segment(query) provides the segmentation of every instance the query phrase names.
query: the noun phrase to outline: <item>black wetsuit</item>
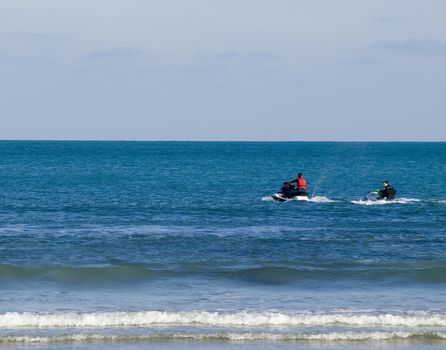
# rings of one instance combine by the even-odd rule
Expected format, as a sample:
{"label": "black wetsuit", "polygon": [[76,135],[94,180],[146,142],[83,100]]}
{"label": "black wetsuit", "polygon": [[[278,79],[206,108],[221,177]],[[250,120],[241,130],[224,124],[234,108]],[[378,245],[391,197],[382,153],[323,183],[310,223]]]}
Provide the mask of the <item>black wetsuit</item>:
{"label": "black wetsuit", "polygon": [[380,191],[380,199],[393,200],[395,197],[397,191],[391,186],[390,185],[381,190]]}

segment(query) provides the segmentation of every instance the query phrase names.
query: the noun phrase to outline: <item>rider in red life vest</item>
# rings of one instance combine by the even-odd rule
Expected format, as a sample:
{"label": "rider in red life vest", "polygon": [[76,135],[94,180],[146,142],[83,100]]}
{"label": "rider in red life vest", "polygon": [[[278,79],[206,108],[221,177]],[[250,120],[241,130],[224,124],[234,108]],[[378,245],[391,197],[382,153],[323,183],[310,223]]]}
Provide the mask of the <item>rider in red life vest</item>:
{"label": "rider in red life vest", "polygon": [[307,182],[302,173],[299,173],[297,179],[290,181],[290,183],[297,183],[297,188],[296,186],[297,194],[298,195],[307,195]]}

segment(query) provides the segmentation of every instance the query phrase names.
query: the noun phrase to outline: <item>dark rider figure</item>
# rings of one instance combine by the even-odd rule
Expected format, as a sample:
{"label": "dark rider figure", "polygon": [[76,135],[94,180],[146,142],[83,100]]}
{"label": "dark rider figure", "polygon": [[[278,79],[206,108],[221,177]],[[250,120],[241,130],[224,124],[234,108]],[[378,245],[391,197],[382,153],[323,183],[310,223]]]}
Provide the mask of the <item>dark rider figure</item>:
{"label": "dark rider figure", "polygon": [[379,199],[392,200],[395,198],[396,192],[397,192],[395,188],[390,185],[388,181],[384,181],[383,184],[384,188],[378,192],[381,194]]}

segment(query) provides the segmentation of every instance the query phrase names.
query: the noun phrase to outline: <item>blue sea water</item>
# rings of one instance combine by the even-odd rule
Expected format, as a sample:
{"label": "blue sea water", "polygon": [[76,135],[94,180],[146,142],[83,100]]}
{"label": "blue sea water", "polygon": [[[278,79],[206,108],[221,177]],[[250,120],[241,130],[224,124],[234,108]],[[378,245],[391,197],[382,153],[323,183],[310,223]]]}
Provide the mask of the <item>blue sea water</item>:
{"label": "blue sea water", "polygon": [[[446,342],[446,143],[212,142],[58,142],[0,141],[0,344],[12,348],[145,348],[231,348],[236,349],[322,347],[327,349],[348,348],[442,348]],[[309,182],[310,201],[278,203],[271,200],[271,194],[279,189],[284,180],[295,178],[301,170]],[[383,179],[390,181],[399,191],[394,202],[377,203],[361,200],[366,192],[381,187]]]}

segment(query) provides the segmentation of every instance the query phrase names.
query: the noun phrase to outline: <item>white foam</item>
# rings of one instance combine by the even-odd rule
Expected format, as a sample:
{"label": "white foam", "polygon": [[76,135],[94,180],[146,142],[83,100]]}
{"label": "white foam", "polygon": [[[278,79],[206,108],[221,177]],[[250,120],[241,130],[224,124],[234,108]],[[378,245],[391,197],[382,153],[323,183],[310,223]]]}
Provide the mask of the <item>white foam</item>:
{"label": "white foam", "polygon": [[[331,203],[336,202],[338,201],[322,196],[317,196],[307,199],[303,199],[295,197],[291,198],[293,199],[291,200],[306,201],[317,203]],[[275,201],[273,197],[271,196],[265,196],[261,198],[262,201],[266,201],[268,202]]]}
{"label": "white foam", "polygon": [[421,202],[421,200],[416,198],[398,198],[394,200],[393,201],[393,202],[398,203],[404,204],[409,203],[417,202]]}
{"label": "white foam", "polygon": [[422,202],[421,201],[420,199],[412,198],[397,198],[397,199],[389,201],[385,200],[379,200],[375,201],[360,199],[362,200],[355,200],[351,201],[351,203],[361,205],[380,205],[401,204],[409,204],[418,202]]}
{"label": "white foam", "polygon": [[64,343],[106,342],[113,342],[161,340],[186,340],[209,341],[231,341],[238,342],[261,341],[304,341],[329,342],[350,341],[354,342],[363,341],[367,341],[406,340],[411,338],[418,339],[425,339],[446,340],[446,334],[439,332],[424,332],[420,331],[408,332],[401,331],[355,332],[350,331],[346,332],[308,333],[272,333],[264,332],[254,333],[250,332],[240,333],[233,332],[215,333],[164,333],[141,335],[133,335],[87,334],[72,334],[57,336],[0,336],[0,343]]}
{"label": "white foam", "polygon": [[89,313],[67,312],[53,313],[9,312],[0,314],[0,327],[7,328],[33,327],[38,328],[54,328],[135,327],[149,327],[153,325],[172,325],[195,326],[199,325],[212,326],[245,326],[249,327],[280,326],[328,326],[332,325],[361,326],[440,327],[446,327],[446,313],[383,314],[349,313],[318,314],[310,313],[299,313],[289,314],[273,312],[239,312],[231,313],[200,311],[178,312],[150,311],[143,311],[139,312],[97,312]]}
{"label": "white foam", "polygon": [[319,203],[331,203],[336,202],[338,201],[322,196],[316,196],[309,199],[310,202]]}

